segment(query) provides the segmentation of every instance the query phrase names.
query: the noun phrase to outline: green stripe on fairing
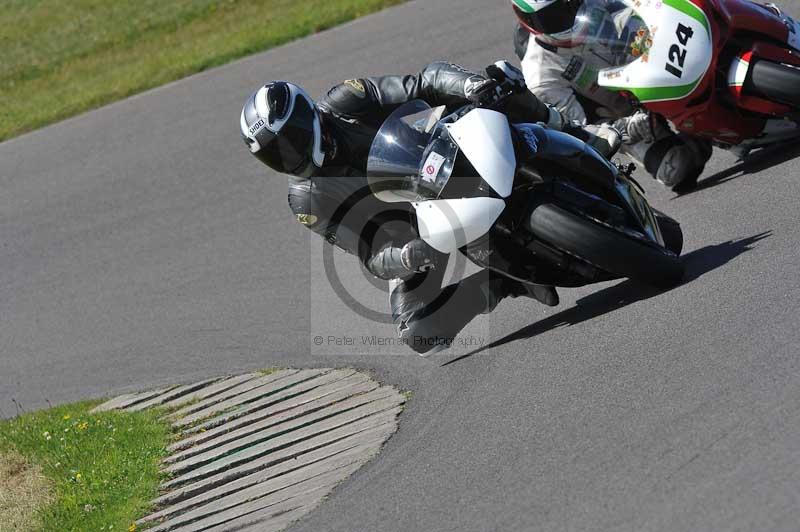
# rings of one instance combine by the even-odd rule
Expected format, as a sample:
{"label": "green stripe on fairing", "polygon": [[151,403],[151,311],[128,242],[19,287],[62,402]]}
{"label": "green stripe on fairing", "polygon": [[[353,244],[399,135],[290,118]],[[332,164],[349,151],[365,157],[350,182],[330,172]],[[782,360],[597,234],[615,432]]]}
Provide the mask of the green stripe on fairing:
{"label": "green stripe on fairing", "polygon": [[[640,102],[658,101],[678,99],[685,97],[693,91],[702,77],[689,84],[679,86],[665,87],[638,88],[626,87],[605,87],[610,90],[627,91],[635,95]],[[663,3],[679,11],[701,23],[706,30],[710,40],[711,36],[705,13],[689,0],[662,0]]]}
{"label": "green stripe on fairing", "polygon": [[523,0],[513,0],[516,5],[523,11],[527,13],[534,13],[535,9],[526,2]]}
{"label": "green stripe on fairing", "polygon": [[703,25],[710,37],[710,31],[707,19],[703,11],[694,4],[688,0],[662,0],[663,3],[677,10],[698,21]]}
{"label": "green stripe on fairing", "polygon": [[640,102],[644,102],[668,100],[679,99],[684,97],[692,92],[698,84],[699,80],[686,85],[669,87],[635,88],[629,87],[603,87],[613,91],[626,91],[635,95]]}

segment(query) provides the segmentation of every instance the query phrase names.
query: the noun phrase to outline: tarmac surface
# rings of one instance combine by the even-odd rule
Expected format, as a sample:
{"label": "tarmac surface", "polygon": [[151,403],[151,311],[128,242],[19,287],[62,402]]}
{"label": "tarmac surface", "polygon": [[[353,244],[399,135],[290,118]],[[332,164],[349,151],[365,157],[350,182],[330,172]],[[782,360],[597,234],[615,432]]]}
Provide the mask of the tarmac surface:
{"label": "tarmac surface", "polygon": [[[286,180],[267,173],[245,150],[238,133],[238,115],[245,97],[262,82],[280,77],[302,83],[314,96],[343,79],[375,74],[413,72],[431,60],[447,58],[477,69],[501,57],[512,57],[513,17],[505,0],[417,0],[309,38],[145,93],[0,145],[0,418],[53,404],[274,367],[353,367],[369,371],[382,381],[413,392],[398,431],[378,457],[335,490],[330,500],[301,523],[297,530],[634,530],[797,530],[800,519],[800,286],[797,218],[800,184],[795,145],[739,165],[731,154],[715,151],[697,191],[679,198],[640,173],[652,204],[684,224],[687,281],[663,294],[627,281],[561,291],[562,305],[552,310],[523,299],[504,301],[495,312],[472,323],[452,350],[423,360],[401,346],[374,346],[394,339],[393,326],[366,320],[338,300],[320,267],[322,242],[294,220],[286,205]],[[335,255],[341,282],[369,308],[387,312],[386,296],[367,284],[354,260]],[[800,14],[800,4],[784,2],[794,16]]]}

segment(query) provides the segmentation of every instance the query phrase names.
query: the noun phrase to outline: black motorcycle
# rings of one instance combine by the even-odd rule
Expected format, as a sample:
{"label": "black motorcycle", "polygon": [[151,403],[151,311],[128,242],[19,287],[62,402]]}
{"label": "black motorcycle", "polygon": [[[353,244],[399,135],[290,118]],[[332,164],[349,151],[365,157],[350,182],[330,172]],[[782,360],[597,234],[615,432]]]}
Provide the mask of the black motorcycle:
{"label": "black motorcycle", "polygon": [[418,99],[402,106],[386,120],[373,142],[368,163],[368,178],[372,192],[385,202],[408,202],[414,207],[418,236],[442,253],[462,252],[476,264],[524,283],[572,287],[627,277],[664,288],[680,282],[685,271],[679,257],[683,240],[678,222],[651,209],[639,184],[631,176],[634,166],[623,167],[612,164],[586,143],[572,136],[534,124],[513,125],[499,111],[468,106],[446,115],[444,106],[434,109]]}

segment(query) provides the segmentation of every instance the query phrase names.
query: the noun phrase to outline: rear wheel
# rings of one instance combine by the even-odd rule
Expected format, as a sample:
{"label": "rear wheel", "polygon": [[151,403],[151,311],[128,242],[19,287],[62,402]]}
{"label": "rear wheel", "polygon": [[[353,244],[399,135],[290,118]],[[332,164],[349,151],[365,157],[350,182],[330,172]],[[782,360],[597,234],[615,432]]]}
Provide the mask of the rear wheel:
{"label": "rear wheel", "polygon": [[680,282],[684,273],[684,268],[677,255],[670,250],[653,245],[581,216],[572,213],[553,204],[542,204],[533,211],[530,219],[531,231],[539,238],[562,250],[612,274],[637,280],[660,287],[670,287]]}
{"label": "rear wheel", "polygon": [[759,60],[753,65],[749,87],[748,88],[754,92],[773,101],[793,106],[800,107],[800,68],[765,60]]}

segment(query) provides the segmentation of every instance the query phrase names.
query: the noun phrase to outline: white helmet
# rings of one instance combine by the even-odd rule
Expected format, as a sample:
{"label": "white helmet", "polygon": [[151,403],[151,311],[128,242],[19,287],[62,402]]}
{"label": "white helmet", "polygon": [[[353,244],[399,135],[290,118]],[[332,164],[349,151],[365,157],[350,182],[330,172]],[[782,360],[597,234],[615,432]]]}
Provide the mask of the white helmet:
{"label": "white helmet", "polygon": [[297,85],[281,81],[275,81],[265,85],[252,94],[245,103],[240,118],[240,125],[242,137],[253,155],[268,166],[279,172],[304,177],[310,177],[323,165],[324,157],[320,116],[315,104],[305,91]]}

